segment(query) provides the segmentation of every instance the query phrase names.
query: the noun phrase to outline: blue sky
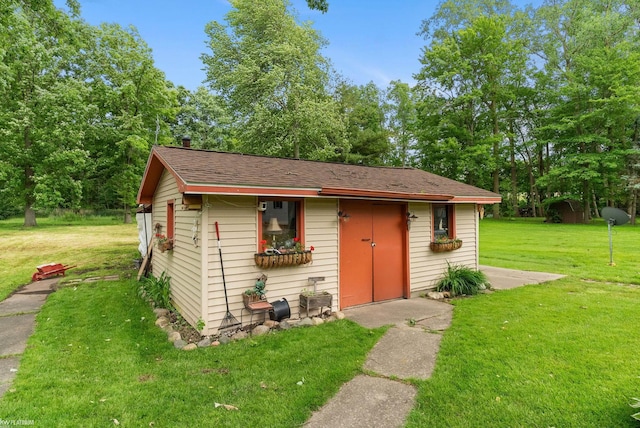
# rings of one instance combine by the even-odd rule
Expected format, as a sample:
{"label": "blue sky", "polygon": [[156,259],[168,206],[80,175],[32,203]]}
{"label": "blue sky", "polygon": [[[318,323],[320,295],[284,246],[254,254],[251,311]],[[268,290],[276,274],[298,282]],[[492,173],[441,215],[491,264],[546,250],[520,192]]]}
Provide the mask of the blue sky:
{"label": "blue sky", "polygon": [[[309,10],[304,0],[291,0],[300,21],[313,21],[313,26],[330,43],[321,53],[332,61],[335,69],[352,83],[362,85],[371,81],[385,89],[391,80],[401,80],[408,83],[413,83],[412,75],[420,70],[419,58],[425,42],[417,33],[423,20],[429,18],[439,1],[433,0],[329,0],[329,12],[325,14]],[[200,56],[204,52],[208,52],[204,30],[205,24],[214,20],[224,24],[224,15],[231,9],[227,0],[80,0],[83,19],[94,26],[102,22],[115,22],[123,26],[134,25],[151,48],[157,67],[165,72],[167,79],[193,90],[201,84],[205,76]],[[519,4],[533,3],[538,5],[542,0],[522,1],[514,1]],[[55,0],[55,5],[64,5],[64,0]]]}

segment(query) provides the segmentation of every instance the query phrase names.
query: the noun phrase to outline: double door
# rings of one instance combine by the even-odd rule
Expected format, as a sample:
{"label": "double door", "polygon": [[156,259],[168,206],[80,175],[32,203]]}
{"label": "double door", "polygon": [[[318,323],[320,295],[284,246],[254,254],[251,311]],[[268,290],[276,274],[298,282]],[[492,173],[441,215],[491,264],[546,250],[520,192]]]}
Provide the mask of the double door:
{"label": "double door", "polygon": [[362,201],[341,201],[339,209],[349,215],[349,221],[340,223],[340,308],[404,297],[406,280],[406,208],[403,204],[381,203]]}

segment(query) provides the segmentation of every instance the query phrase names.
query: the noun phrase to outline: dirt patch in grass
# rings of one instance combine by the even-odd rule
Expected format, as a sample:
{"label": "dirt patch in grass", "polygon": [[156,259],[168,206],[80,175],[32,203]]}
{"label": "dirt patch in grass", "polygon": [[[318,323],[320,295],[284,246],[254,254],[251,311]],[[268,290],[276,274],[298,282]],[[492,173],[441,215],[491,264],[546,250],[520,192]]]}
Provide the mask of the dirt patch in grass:
{"label": "dirt patch in grass", "polygon": [[196,343],[203,339],[203,337],[200,332],[193,327],[183,318],[175,311],[171,311],[169,319],[174,330],[180,333],[182,339],[188,343]]}
{"label": "dirt patch in grass", "polygon": [[73,273],[76,275],[81,275],[87,273],[94,272],[100,270],[100,268],[96,267],[94,268],[76,269],[74,269]]}
{"label": "dirt patch in grass", "polygon": [[151,374],[143,374],[138,377],[138,381],[141,383],[152,381],[155,379],[155,376]]}

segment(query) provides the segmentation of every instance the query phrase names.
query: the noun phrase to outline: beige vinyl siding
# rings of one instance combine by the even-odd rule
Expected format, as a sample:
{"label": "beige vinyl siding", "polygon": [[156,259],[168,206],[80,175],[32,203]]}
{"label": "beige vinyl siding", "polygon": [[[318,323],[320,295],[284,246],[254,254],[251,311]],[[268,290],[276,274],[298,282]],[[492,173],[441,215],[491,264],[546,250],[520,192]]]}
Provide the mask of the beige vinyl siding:
{"label": "beige vinyl siding", "polygon": [[226,313],[223,281],[215,227],[215,222],[219,223],[222,257],[231,313],[240,321],[241,317],[241,292],[253,285],[257,277],[253,271],[253,255],[256,251],[257,245],[257,201],[255,197],[227,197],[211,195],[208,198],[208,252],[207,281],[208,287],[205,317],[206,329],[209,334],[215,333]]}
{"label": "beige vinyl siding", "polygon": [[[171,277],[171,292],[173,304],[190,324],[195,326],[201,315],[201,254],[202,236],[200,230],[201,214],[200,210],[182,210],[182,195],[177,189],[176,182],[172,175],[165,170],[154,195],[153,206],[153,224],[160,223],[162,227],[162,233],[167,234],[167,201],[174,200],[174,215],[175,219],[174,238],[175,242],[174,249],[163,253],[154,247],[152,263],[154,276],[158,277],[164,272]],[[194,221],[198,221],[198,247],[194,246],[192,238]]]}
{"label": "beige vinyl siding", "polygon": [[245,310],[243,315],[242,293],[248,288],[253,287],[257,278],[264,272],[267,276],[267,297],[270,302],[285,297],[290,305],[292,318],[299,315],[299,294],[302,289],[309,288],[308,277],[324,276],[326,280],[318,283],[318,290],[327,290],[334,295],[334,310],[337,306],[337,287],[338,239],[336,209],[337,203],[335,199],[305,200],[304,205],[304,214],[305,246],[315,246],[313,262],[307,265],[292,266],[261,270],[255,265],[254,258],[258,244],[258,229],[257,198],[240,196],[209,196],[208,271],[208,293],[205,334],[212,334],[216,332],[226,314],[222,276],[214,223],[219,222],[222,254],[230,311],[240,322],[242,314],[246,324],[249,315]]}
{"label": "beige vinyl siding", "polygon": [[433,288],[447,267],[447,263],[463,265],[474,268],[478,267],[477,219],[475,204],[459,204],[455,206],[456,236],[463,241],[462,248],[451,252],[436,253],[430,250],[429,245],[431,241],[432,221],[432,205],[427,203],[409,203],[409,211],[419,217],[412,224],[409,234],[410,262],[410,288],[413,295]]}
{"label": "beige vinyl siding", "polygon": [[430,270],[433,268],[429,258],[431,252],[428,247],[431,237],[431,205],[426,203],[409,203],[408,210],[419,218],[412,222],[410,231],[408,233],[409,244],[410,290],[412,294],[418,291],[426,289],[430,286]]}
{"label": "beige vinyl siding", "polygon": [[455,206],[456,212],[456,231],[457,237],[463,241],[462,247],[454,252],[451,259],[460,264],[476,269],[478,268],[478,243],[477,226],[478,218],[476,204],[461,204]]}
{"label": "beige vinyl siding", "polygon": [[[338,220],[337,216],[338,204],[336,199],[314,199],[306,201],[306,211],[305,216],[306,228],[305,237],[307,248],[314,245],[313,261],[308,267],[309,272],[305,272],[305,276],[300,282],[302,288],[312,289],[313,285],[308,283],[307,278],[311,276],[325,276],[325,281],[317,283],[317,291],[329,291],[333,296],[333,310],[337,310],[338,302],[338,269],[339,263],[338,234]],[[299,304],[299,289],[295,294],[295,305]]]}

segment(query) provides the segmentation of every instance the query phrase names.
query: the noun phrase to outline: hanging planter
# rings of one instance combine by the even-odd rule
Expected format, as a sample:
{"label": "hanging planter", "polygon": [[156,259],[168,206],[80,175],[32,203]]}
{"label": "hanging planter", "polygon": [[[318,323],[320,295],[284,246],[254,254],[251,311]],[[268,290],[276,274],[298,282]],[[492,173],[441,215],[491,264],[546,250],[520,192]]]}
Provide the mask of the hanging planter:
{"label": "hanging planter", "polygon": [[259,253],[254,255],[255,262],[258,267],[266,269],[284,266],[302,265],[312,262],[312,251],[303,251],[301,252],[294,252],[278,254],[274,253]]}
{"label": "hanging planter", "polygon": [[169,250],[173,250],[174,246],[174,240],[168,238],[164,235],[160,234],[156,234],[157,244],[159,250],[163,253]]}
{"label": "hanging planter", "polygon": [[430,249],[434,252],[446,252],[453,251],[459,249],[462,245],[462,241],[459,239],[445,239],[443,240],[438,240],[430,243]]}

